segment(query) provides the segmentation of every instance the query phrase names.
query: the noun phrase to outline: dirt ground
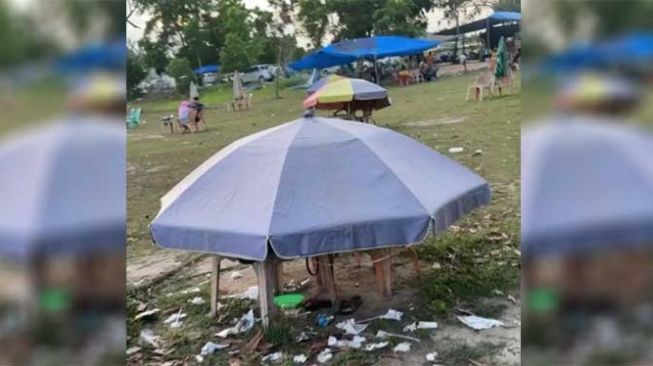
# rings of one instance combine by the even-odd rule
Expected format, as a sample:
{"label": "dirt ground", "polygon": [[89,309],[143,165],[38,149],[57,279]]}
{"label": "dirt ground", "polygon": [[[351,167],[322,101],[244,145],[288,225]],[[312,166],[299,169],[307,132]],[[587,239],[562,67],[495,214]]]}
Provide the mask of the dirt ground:
{"label": "dirt ground", "polygon": [[[433,352],[443,354],[452,349],[471,349],[470,354],[477,358],[481,352],[482,357],[469,361],[488,366],[493,365],[520,365],[520,302],[501,301],[505,309],[498,318],[507,326],[476,332],[454,319],[423,319],[419,317],[419,291],[416,281],[420,281],[412,263],[406,258],[399,256],[393,258],[394,292],[392,298],[384,298],[377,289],[376,280],[369,257],[363,254],[362,265],[359,269],[351,255],[340,255],[335,262],[336,283],[339,297],[346,298],[356,295],[363,297],[363,305],[351,316],[336,318],[336,322],[352,317],[358,320],[365,319],[385,313],[389,309],[396,309],[406,313],[401,322],[402,326],[413,321],[436,321],[439,326],[437,330],[431,331],[429,337],[414,345],[410,352],[399,354],[383,352],[378,364],[384,366],[415,365],[427,365],[425,354]],[[257,284],[256,276],[251,266],[232,261],[224,260],[221,267],[220,288],[220,296],[224,297],[238,294]],[[189,287],[205,285],[210,280],[211,258],[207,256],[189,267],[183,269],[183,275],[175,274],[193,283]],[[312,276],[306,270],[304,259],[284,262],[283,269],[285,283],[293,282],[298,283]],[[446,359],[438,359],[436,364],[453,365]],[[169,261],[163,260],[157,262],[161,266],[170,266]],[[370,339],[373,334],[365,334]]]}

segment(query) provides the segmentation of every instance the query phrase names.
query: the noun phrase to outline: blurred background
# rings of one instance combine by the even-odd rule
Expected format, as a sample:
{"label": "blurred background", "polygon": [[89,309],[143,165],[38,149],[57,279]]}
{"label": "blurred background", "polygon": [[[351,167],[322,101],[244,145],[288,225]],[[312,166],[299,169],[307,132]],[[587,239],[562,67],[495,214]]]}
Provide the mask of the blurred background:
{"label": "blurred background", "polygon": [[125,363],[125,199],[125,68],[126,62],[125,23],[126,5],[123,1],[47,0],[0,0],[0,141],[0,365],[117,365]]}
{"label": "blurred background", "polygon": [[522,8],[524,18],[522,81],[523,85],[522,170],[522,284],[523,288],[522,361],[523,365],[653,365],[653,270],[653,138],[651,132],[653,117],[653,2],[645,0],[614,1],[570,0],[537,1],[523,0]]}

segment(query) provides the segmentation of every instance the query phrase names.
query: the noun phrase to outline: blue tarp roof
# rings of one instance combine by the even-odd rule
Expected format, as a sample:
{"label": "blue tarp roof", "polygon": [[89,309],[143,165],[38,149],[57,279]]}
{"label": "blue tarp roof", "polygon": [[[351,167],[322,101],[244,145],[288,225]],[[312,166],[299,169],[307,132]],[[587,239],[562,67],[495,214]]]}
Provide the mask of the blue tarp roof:
{"label": "blue tarp roof", "polygon": [[653,60],[653,33],[631,33],[599,43],[587,43],[577,44],[570,47],[565,51],[551,56],[543,61],[542,65],[545,71],[564,71],[588,69],[598,69],[630,63],[634,66],[641,65],[645,62]]}
{"label": "blue tarp roof", "polygon": [[503,23],[517,22],[521,22],[521,13],[517,12],[495,12],[489,16],[489,17],[474,21],[460,26],[459,29],[453,28],[434,33],[440,35],[454,35],[459,33],[462,34],[486,29],[488,25],[495,25]]}
{"label": "blue tarp roof", "polygon": [[58,71],[63,72],[83,72],[95,70],[118,69],[122,69],[126,66],[127,51],[127,47],[124,39],[111,42],[104,42],[90,43],[76,51],[63,56],[56,61],[55,66]]}
{"label": "blue tarp roof", "polygon": [[210,65],[205,65],[195,69],[192,71],[196,74],[212,73],[216,73],[220,71],[220,67],[221,66],[212,64]]}
{"label": "blue tarp roof", "polygon": [[399,36],[389,35],[391,36],[378,36],[348,40],[332,44],[291,64],[290,67],[297,70],[315,68],[322,68],[350,63],[358,59],[366,59],[381,58],[395,56],[404,56],[414,54],[436,47],[441,43],[436,40],[417,39]]}

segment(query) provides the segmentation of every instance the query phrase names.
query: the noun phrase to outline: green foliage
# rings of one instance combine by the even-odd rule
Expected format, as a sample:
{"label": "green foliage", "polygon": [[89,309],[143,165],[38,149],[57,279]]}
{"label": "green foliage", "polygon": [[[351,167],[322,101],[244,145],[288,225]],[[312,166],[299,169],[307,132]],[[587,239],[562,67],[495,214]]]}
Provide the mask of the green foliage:
{"label": "green foliage", "polygon": [[375,34],[395,34],[413,37],[422,36],[427,26],[427,20],[418,3],[411,0],[397,0],[393,1],[387,1],[383,7],[373,13]]}
{"label": "green foliage", "polygon": [[653,26],[653,19],[650,15],[653,11],[653,2],[646,0],[634,0],[626,2],[612,1],[602,1],[580,0],[573,1],[567,0],[557,0],[553,2],[556,15],[562,26],[567,32],[572,31],[579,23],[580,17],[594,16],[596,20],[596,37],[609,36],[613,36],[620,33],[645,29],[651,29]]}
{"label": "green foliage", "polygon": [[310,39],[312,48],[317,49],[321,46],[325,36],[329,28],[329,19],[328,17],[331,12],[330,8],[324,0],[299,0],[298,3],[299,8],[298,17],[306,33],[306,36]]}
{"label": "green foliage", "polygon": [[0,43],[2,46],[2,52],[0,52],[0,68],[8,66],[12,66],[25,61],[33,61],[36,59],[53,53],[55,46],[41,35],[33,32],[32,21],[28,16],[12,12],[5,2],[0,2]]}
{"label": "green foliage", "polygon": [[187,59],[181,58],[177,58],[170,61],[166,70],[166,73],[175,79],[177,89],[178,93],[184,95],[188,94],[191,81],[197,82],[196,77],[191,68],[190,63]]}
{"label": "green foliage", "polygon": [[141,57],[137,54],[131,49],[128,49],[126,68],[127,86],[127,96],[130,101],[141,96],[141,92],[137,85],[147,76],[147,70]]}
{"label": "green foliage", "polygon": [[500,0],[493,4],[491,8],[495,11],[502,11],[521,12],[521,0]]}
{"label": "green foliage", "polygon": [[153,68],[159,73],[163,72],[169,63],[168,54],[167,54],[169,47],[166,43],[162,41],[158,41],[152,42],[146,38],[142,38],[138,43],[139,46],[143,52],[143,61],[145,66]]}
{"label": "green foliage", "polygon": [[220,54],[220,58],[222,63],[222,68],[223,72],[230,72],[236,70],[243,72],[249,65],[253,64],[256,60],[255,56],[256,52],[255,47],[251,47],[246,40],[243,39],[236,34],[228,34],[225,43],[225,45]]}

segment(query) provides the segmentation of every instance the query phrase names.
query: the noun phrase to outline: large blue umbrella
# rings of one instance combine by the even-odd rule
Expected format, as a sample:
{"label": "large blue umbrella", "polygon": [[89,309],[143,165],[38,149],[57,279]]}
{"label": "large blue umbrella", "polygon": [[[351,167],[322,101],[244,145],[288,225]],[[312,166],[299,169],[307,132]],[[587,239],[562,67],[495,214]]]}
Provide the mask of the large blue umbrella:
{"label": "large blue umbrella", "polygon": [[80,254],[110,250],[124,250],[126,209],[125,199],[126,153],[124,122],[72,118],[66,122],[56,122],[47,128],[2,142],[0,150],[0,232],[0,257],[22,260],[29,260],[37,255]]}
{"label": "large blue umbrella", "polygon": [[616,123],[598,122],[588,118],[567,118],[558,121],[545,123],[525,133],[522,138],[522,248],[525,255],[565,254],[653,243],[653,165],[650,160],[653,155],[653,138],[646,133]]}
{"label": "large blue umbrella", "polygon": [[373,60],[386,57],[397,56],[405,56],[419,53],[429,49],[437,47],[440,42],[436,40],[417,39],[399,36],[388,35],[390,36],[378,36],[363,38],[352,39],[334,43],[289,65],[296,70],[315,68],[323,68],[350,63],[358,59],[362,59]]}
{"label": "large blue umbrella", "polygon": [[163,247],[198,251],[254,260],[265,260],[270,247],[281,259],[403,245],[421,241],[431,228],[433,232],[444,230],[462,215],[489,201],[490,191],[486,181],[458,163],[399,133],[367,124],[328,118],[306,117],[257,133],[234,142],[201,165],[163,197],[161,210],[151,225],[154,241]]}

